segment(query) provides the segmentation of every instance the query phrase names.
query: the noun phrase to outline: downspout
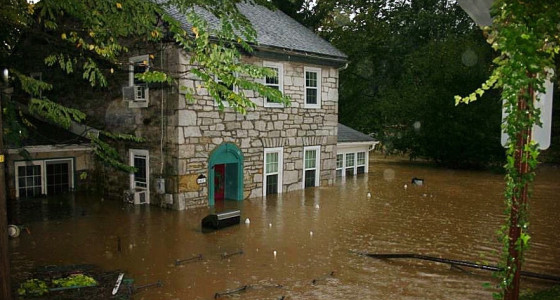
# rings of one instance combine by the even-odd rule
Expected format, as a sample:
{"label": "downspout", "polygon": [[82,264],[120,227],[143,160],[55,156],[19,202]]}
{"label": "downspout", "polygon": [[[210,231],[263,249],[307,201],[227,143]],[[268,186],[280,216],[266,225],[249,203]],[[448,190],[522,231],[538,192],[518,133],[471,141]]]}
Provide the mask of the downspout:
{"label": "downspout", "polygon": [[[161,154],[160,161],[160,178],[163,178],[164,160],[163,146],[164,140],[164,110],[165,96],[165,92],[163,87],[163,83],[160,83],[161,89],[161,98],[160,119],[160,156]],[[160,63],[162,70],[163,68],[163,57],[164,53],[163,48],[163,41],[160,41]]]}

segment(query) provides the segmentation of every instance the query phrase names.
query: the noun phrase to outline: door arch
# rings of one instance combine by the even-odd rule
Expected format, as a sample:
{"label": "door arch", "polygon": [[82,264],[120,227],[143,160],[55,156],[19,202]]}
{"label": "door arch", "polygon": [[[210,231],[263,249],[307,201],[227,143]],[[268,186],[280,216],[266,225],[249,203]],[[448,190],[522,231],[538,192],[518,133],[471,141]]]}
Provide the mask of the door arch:
{"label": "door arch", "polygon": [[239,201],[243,200],[243,155],[240,149],[233,143],[224,143],[219,146],[210,153],[208,168],[208,196],[209,205],[212,206],[215,204],[215,200],[220,199],[236,200]]}

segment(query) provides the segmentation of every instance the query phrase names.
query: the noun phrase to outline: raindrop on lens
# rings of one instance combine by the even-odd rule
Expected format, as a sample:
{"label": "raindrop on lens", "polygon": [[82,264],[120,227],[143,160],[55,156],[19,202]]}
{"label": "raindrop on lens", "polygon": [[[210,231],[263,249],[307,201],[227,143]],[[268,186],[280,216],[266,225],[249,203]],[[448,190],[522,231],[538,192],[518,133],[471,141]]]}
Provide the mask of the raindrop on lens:
{"label": "raindrop on lens", "polygon": [[478,60],[478,57],[476,53],[471,49],[466,49],[462,54],[461,59],[462,63],[466,66],[471,67],[477,64]]}
{"label": "raindrop on lens", "polygon": [[395,174],[394,170],[390,169],[385,169],[383,173],[383,178],[387,181],[392,181],[394,179],[395,175]]}
{"label": "raindrop on lens", "polygon": [[421,127],[421,125],[420,121],[416,121],[415,123],[414,121],[413,127],[415,131],[419,131]]}

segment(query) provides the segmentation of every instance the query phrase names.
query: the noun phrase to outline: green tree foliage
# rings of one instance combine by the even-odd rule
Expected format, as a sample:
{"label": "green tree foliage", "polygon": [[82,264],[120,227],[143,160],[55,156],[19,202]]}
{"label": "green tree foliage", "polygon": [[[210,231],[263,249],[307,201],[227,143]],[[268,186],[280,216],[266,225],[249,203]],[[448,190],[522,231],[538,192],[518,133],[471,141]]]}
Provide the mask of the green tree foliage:
{"label": "green tree foliage", "polygon": [[452,1],[438,0],[392,1],[370,0],[344,1],[319,1],[314,9],[318,11],[327,8],[333,9],[316,27],[317,31],[349,56],[350,65],[340,74],[339,121],[367,133],[373,133],[381,140],[387,152],[403,152],[415,157],[428,158],[454,167],[479,166],[501,160],[503,152],[499,146],[500,124],[500,108],[497,93],[486,95],[490,100],[476,107],[454,109],[452,97],[459,91],[471,91],[487,78],[493,54],[489,46],[485,44],[481,33],[462,9]]}
{"label": "green tree foliage", "polygon": [[[240,2],[258,3],[271,6],[266,0],[162,0],[158,1],[144,0],[43,0],[33,5],[24,0],[8,0],[8,5],[0,11],[0,19],[3,23],[0,32],[0,66],[8,67],[13,75],[10,84],[16,88],[14,103],[5,103],[8,126],[5,133],[16,145],[26,132],[26,115],[36,116],[67,129],[72,122],[87,122],[85,115],[72,106],[80,102],[81,95],[69,100],[64,98],[68,91],[56,89],[64,86],[60,77],[34,78],[24,71],[35,68],[24,54],[31,50],[55,73],[57,69],[67,74],[66,81],[75,82],[74,88],[84,92],[88,87],[76,82],[82,79],[90,86],[89,90],[106,89],[116,74],[115,70],[124,69],[122,57],[133,47],[171,43],[177,45],[190,55],[191,63],[199,67],[190,71],[201,80],[203,85],[222,107],[225,100],[236,111],[243,113],[255,106],[242,90],[253,90],[273,100],[288,104],[289,99],[276,90],[268,88],[253,79],[270,75],[271,70],[244,63],[241,59],[241,52],[252,52],[251,44],[256,41],[256,33],[248,21],[238,10],[236,4]],[[108,138],[130,140],[138,140],[133,137],[120,134],[102,133],[101,138],[90,137],[97,154],[109,164],[128,170],[125,164],[119,163],[107,142]],[[178,85],[178,74],[170,74],[165,70],[151,69],[137,76],[149,84],[162,83]],[[210,12],[219,19],[219,25],[212,27],[200,14]],[[179,20],[169,14],[170,7],[186,18]],[[223,86],[237,85],[242,92],[237,93]],[[186,100],[192,99],[193,90],[186,89]]]}
{"label": "green tree foliage", "polygon": [[[528,188],[534,179],[539,151],[538,146],[531,136],[532,125],[539,124],[540,111],[535,104],[537,92],[544,92],[544,80],[550,77],[557,64],[556,60],[560,51],[560,37],[559,33],[560,15],[560,2],[554,0],[528,2],[516,0],[496,0],[492,6],[493,22],[492,27],[486,28],[488,35],[488,43],[500,54],[494,61],[495,67],[487,80],[477,89],[466,97],[455,96],[456,103],[471,103],[492,88],[501,89],[504,109],[508,114],[503,127],[509,138],[507,145],[506,182],[505,194],[507,222],[502,228],[500,237],[503,244],[503,261],[504,271],[500,273],[500,286],[503,292],[504,299],[517,299],[519,291],[519,276],[525,251],[528,249],[530,237],[528,230]],[[495,297],[501,298],[502,294]]]}

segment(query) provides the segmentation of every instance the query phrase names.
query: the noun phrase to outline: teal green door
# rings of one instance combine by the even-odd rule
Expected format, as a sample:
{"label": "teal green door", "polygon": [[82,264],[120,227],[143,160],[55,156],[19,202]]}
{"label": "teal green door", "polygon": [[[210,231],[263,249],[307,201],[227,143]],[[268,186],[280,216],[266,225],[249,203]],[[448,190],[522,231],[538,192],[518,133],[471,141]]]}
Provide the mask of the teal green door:
{"label": "teal green door", "polygon": [[216,170],[216,168],[221,169],[223,164],[225,167],[223,182],[224,185],[223,196],[226,200],[234,200],[239,201],[243,200],[243,155],[239,148],[234,143],[224,143],[211,152],[208,165],[208,187],[209,205],[213,206],[217,198],[221,198],[221,191],[217,192],[216,189],[216,176],[221,172]]}

